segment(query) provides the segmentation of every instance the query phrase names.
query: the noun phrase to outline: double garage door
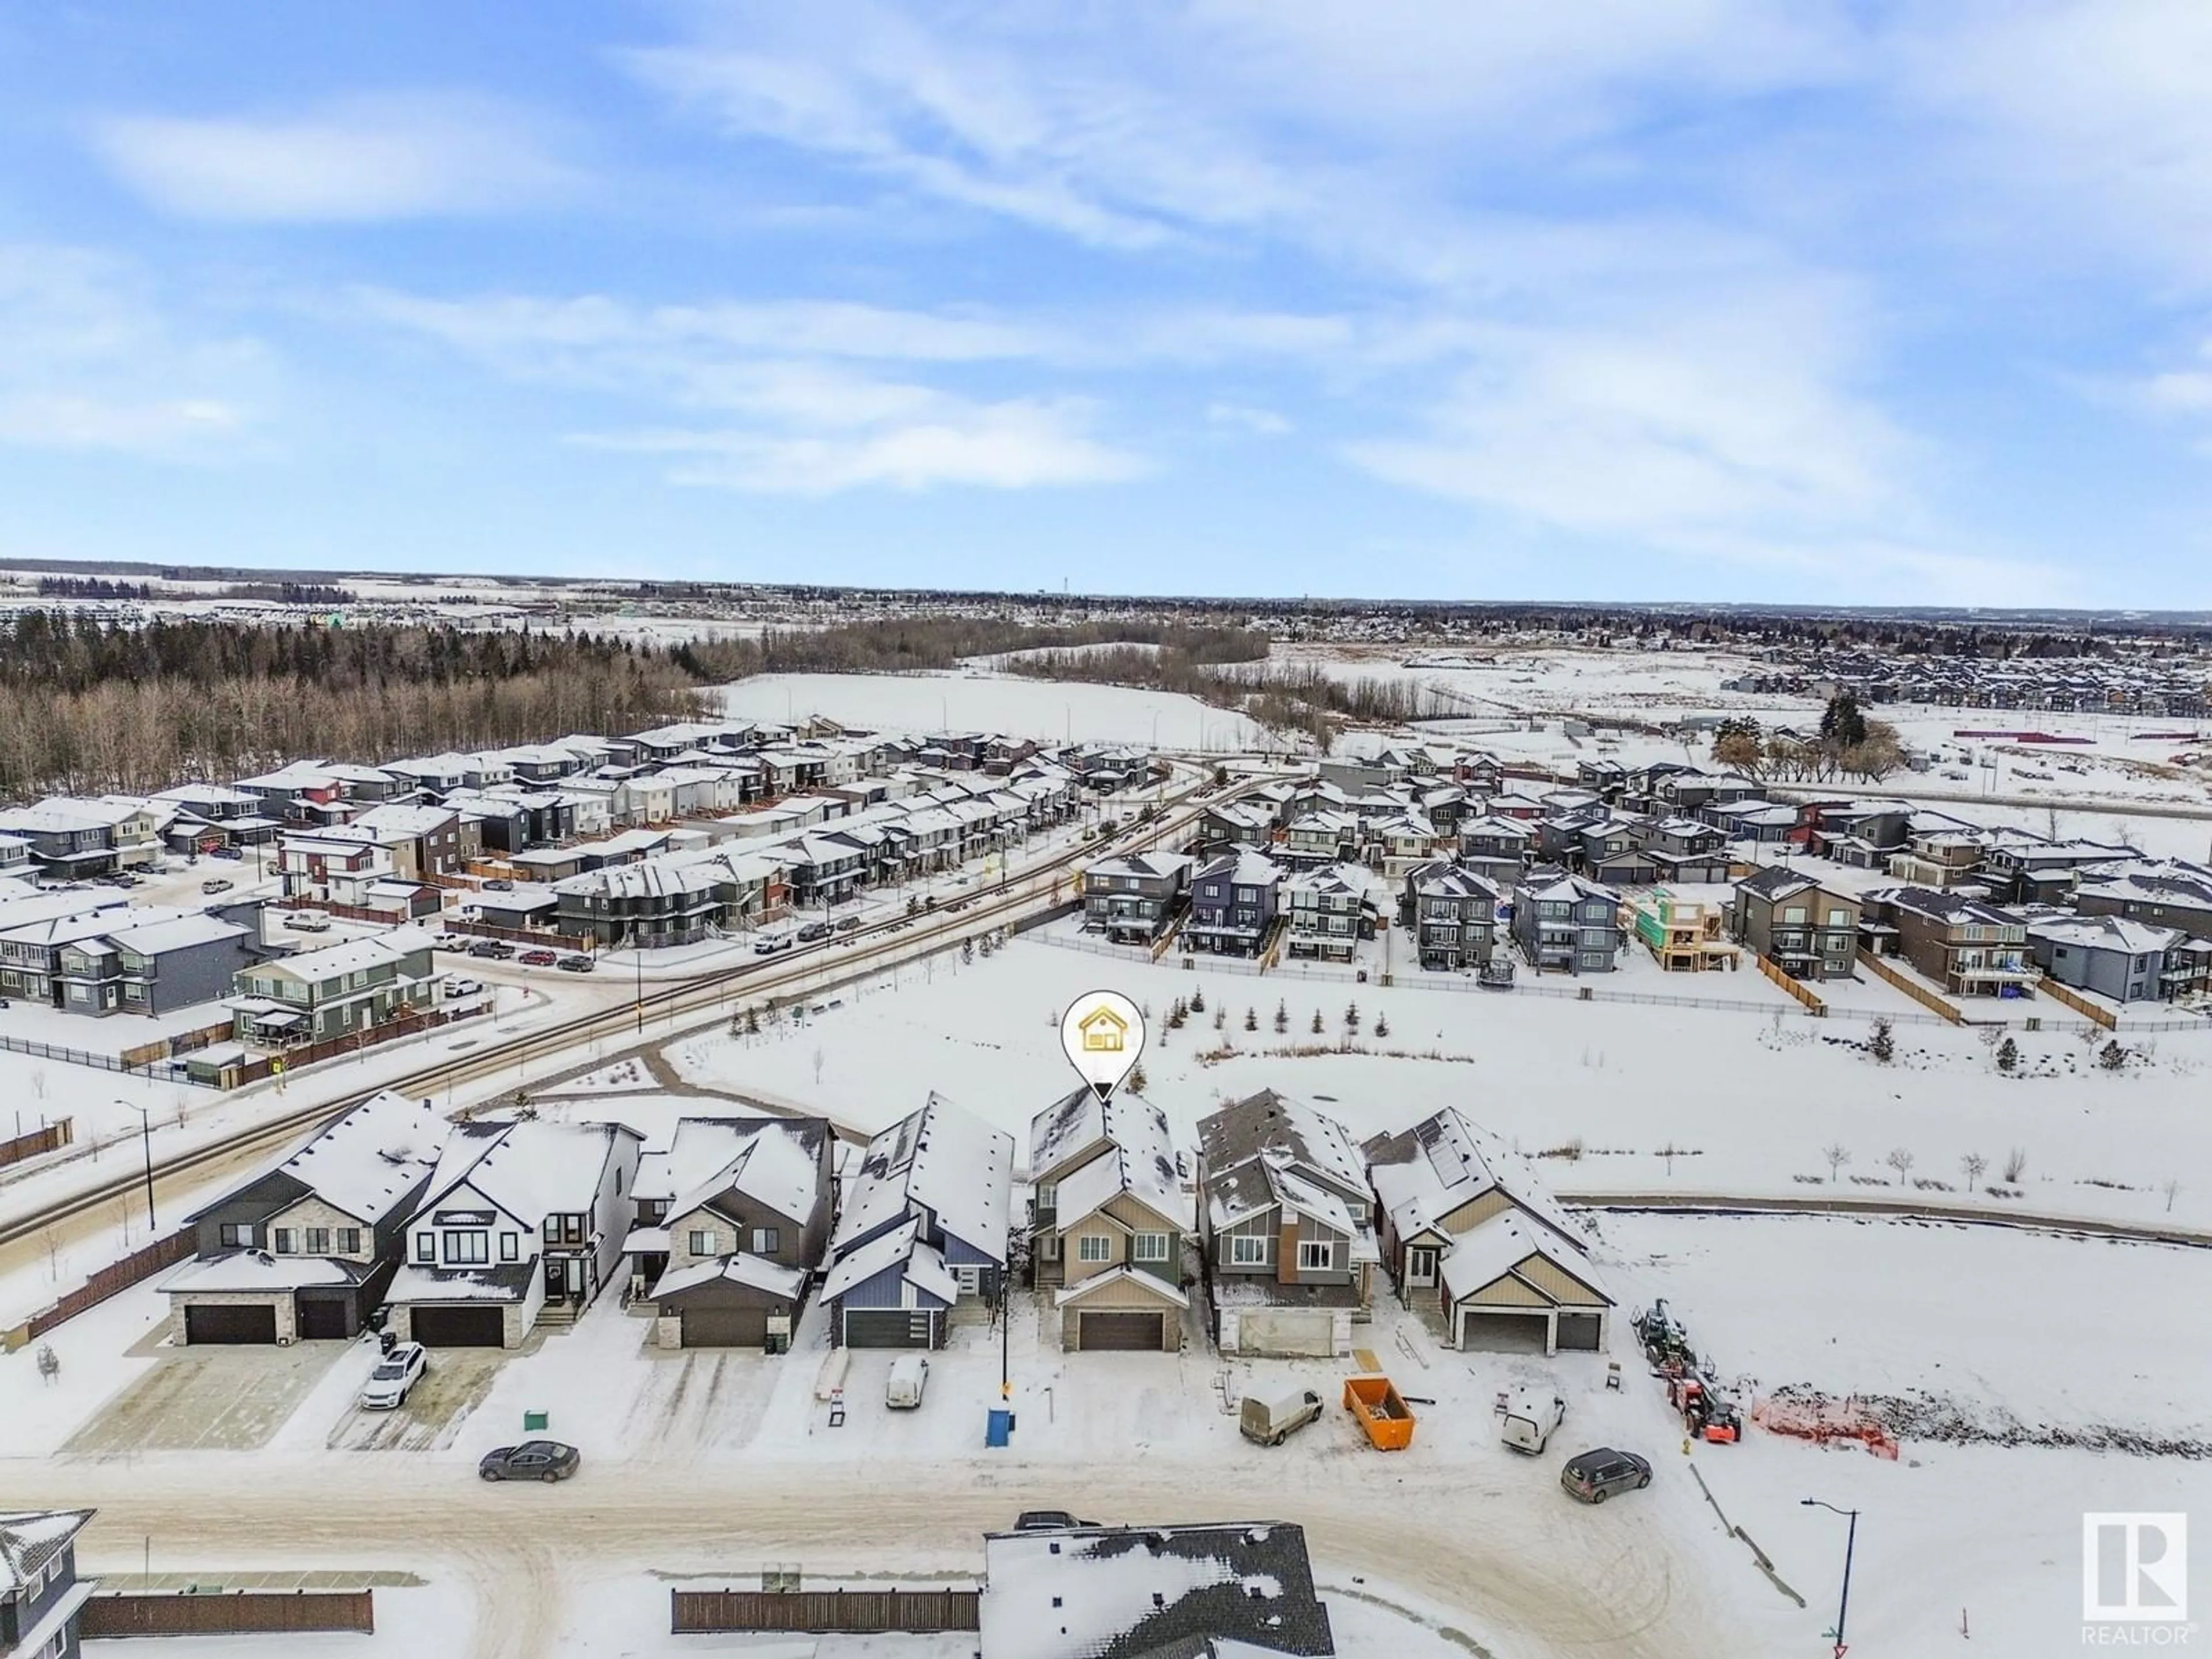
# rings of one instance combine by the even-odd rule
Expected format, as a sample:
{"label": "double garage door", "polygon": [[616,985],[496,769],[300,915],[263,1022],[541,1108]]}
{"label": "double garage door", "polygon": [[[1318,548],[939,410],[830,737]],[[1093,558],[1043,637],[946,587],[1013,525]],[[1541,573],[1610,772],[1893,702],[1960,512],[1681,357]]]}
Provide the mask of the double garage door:
{"label": "double garage door", "polygon": [[842,1334],[844,1345],[852,1347],[897,1348],[929,1348],[937,1346],[938,1323],[943,1314],[926,1310],[851,1310],[842,1312]]}
{"label": "double garage door", "polygon": [[1142,1310],[1086,1311],[1079,1315],[1078,1346],[1081,1351],[1161,1351],[1166,1346],[1165,1312]]}
{"label": "double garage door", "polygon": [[188,1304],[185,1310],[185,1340],[188,1344],[274,1344],[276,1340],[276,1310],[273,1304]]}
{"label": "double garage door", "polygon": [[498,1306],[474,1307],[417,1307],[412,1310],[409,1328],[413,1340],[428,1347],[504,1346],[503,1310]]}
{"label": "double garage door", "polygon": [[681,1310],[681,1339],[683,1346],[763,1347],[766,1342],[768,1314],[765,1309],[727,1308],[690,1308]]}

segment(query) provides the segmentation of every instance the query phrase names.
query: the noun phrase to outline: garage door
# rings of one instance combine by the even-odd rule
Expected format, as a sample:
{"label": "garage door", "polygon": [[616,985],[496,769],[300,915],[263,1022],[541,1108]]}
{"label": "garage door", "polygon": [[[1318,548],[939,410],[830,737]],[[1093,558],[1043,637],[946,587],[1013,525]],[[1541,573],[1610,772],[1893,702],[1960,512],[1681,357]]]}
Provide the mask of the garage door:
{"label": "garage door", "polygon": [[1571,1313],[1562,1311],[1558,1317],[1557,1345],[1561,1350],[1596,1351],[1601,1347],[1601,1316],[1592,1313]]}
{"label": "garage door", "polygon": [[1331,1357],[1336,1352],[1334,1314],[1328,1310],[1271,1310],[1244,1312],[1237,1320],[1237,1351],[1243,1353],[1287,1357]]}
{"label": "garage door", "polygon": [[847,1310],[843,1316],[843,1339],[846,1346],[855,1347],[930,1347],[933,1342],[934,1315],[927,1310]]}
{"label": "garage door", "polygon": [[763,1346],[766,1340],[767,1314],[764,1309],[684,1309],[680,1314],[682,1342],[684,1346]]}
{"label": "garage door", "polygon": [[272,1304],[241,1305],[187,1305],[185,1312],[187,1344],[274,1344],[276,1339],[276,1306]]}
{"label": "garage door", "polygon": [[413,1310],[410,1321],[411,1336],[427,1347],[503,1346],[503,1322],[501,1308],[494,1307],[418,1307]]}
{"label": "garage door", "polygon": [[345,1339],[350,1335],[348,1305],[343,1299],[327,1297],[310,1297],[303,1296],[297,1299],[295,1318],[298,1334],[304,1339]]}
{"label": "garage door", "polygon": [[1514,1311],[1490,1311],[1463,1308],[1458,1310],[1460,1334],[1458,1346],[1468,1351],[1543,1354],[1547,1352],[1547,1321],[1546,1314]]}
{"label": "garage door", "polygon": [[1161,1351],[1164,1346],[1163,1314],[1158,1312],[1120,1311],[1082,1312],[1079,1324],[1079,1346],[1084,1351]]}

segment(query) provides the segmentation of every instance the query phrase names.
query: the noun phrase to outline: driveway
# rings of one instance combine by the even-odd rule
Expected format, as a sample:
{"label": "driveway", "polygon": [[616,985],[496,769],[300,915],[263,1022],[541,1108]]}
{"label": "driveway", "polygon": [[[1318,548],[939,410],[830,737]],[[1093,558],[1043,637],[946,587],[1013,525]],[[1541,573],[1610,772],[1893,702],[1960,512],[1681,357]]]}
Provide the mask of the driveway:
{"label": "driveway", "polygon": [[221,1449],[247,1449],[264,1447],[351,1343],[335,1341],[301,1341],[288,1346],[210,1346],[165,1350],[158,1364],[100,1412],[62,1447],[63,1454],[107,1458],[150,1451]]}
{"label": "driveway", "polygon": [[442,1448],[451,1443],[463,1421],[488,1395],[502,1365],[514,1355],[507,1350],[486,1348],[431,1349],[428,1370],[410,1391],[405,1404],[396,1410],[368,1412],[351,1406],[332,1427],[326,1443],[334,1449],[418,1450]]}

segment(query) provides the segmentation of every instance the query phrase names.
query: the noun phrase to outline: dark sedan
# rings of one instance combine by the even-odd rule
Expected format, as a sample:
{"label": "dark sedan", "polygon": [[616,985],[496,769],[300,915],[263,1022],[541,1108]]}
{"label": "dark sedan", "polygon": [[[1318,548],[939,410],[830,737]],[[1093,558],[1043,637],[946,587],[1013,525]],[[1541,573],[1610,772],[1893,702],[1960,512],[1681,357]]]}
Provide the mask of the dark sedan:
{"label": "dark sedan", "polygon": [[580,1467],[580,1456],[576,1447],[548,1440],[534,1440],[489,1451],[479,1463],[479,1477],[488,1481],[532,1480],[553,1482],[572,1476]]}

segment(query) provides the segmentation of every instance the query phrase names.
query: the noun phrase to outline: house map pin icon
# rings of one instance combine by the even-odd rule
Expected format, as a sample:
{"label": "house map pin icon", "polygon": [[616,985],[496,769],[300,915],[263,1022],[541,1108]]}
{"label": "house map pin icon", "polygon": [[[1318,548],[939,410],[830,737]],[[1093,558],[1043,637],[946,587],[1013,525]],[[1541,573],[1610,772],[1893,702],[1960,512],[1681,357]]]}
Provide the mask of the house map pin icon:
{"label": "house map pin icon", "polygon": [[1142,1014],[1128,998],[1116,992],[1101,990],[1085,994],[1070,1002],[1060,1027],[1065,1053],[1078,1073],[1103,1103],[1134,1068],[1145,1043],[1146,1031]]}

